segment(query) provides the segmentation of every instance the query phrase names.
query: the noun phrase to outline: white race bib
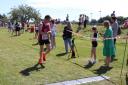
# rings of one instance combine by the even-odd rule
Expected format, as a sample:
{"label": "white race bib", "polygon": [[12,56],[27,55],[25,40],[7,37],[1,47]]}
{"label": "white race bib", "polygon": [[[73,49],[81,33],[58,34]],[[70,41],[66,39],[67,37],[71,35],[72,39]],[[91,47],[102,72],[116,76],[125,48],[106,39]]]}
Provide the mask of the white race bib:
{"label": "white race bib", "polygon": [[42,40],[47,40],[48,38],[48,34],[46,33],[45,32],[42,36]]}

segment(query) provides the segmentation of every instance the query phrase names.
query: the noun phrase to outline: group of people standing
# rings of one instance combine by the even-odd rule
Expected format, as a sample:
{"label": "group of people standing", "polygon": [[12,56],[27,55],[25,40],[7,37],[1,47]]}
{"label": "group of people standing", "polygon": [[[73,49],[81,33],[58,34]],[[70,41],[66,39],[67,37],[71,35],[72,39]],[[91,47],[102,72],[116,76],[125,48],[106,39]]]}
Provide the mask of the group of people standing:
{"label": "group of people standing", "polygon": [[[44,67],[43,64],[46,60],[46,57],[47,55],[51,50],[52,49],[56,47],[56,39],[55,41],[56,33],[56,27],[55,20],[51,20],[51,17],[48,15],[46,15],[43,20],[39,23],[35,25],[35,37],[38,41],[38,43],[40,47],[40,55],[39,60],[36,66],[38,65],[42,65],[40,66]],[[111,21],[106,20],[105,22],[104,20],[104,26],[106,29],[103,35],[103,45],[104,43],[103,51],[103,55],[106,56],[105,63],[108,68],[110,63],[110,62],[114,60],[115,56],[115,49],[116,39],[119,25],[118,27],[118,24],[117,19],[114,14],[111,17]],[[62,37],[63,37],[65,49],[65,51],[66,55],[69,51],[68,50],[68,46],[70,47],[71,51],[74,51],[72,43],[73,32],[72,28],[72,24],[67,19],[66,26],[64,28]],[[98,45],[98,33],[97,28],[98,27],[94,26],[92,28],[92,39],[91,44],[92,42],[91,56],[91,60],[90,58],[89,63],[95,64],[96,62],[96,49]],[[8,24],[9,32],[11,28],[12,31],[16,31],[16,35],[20,35],[20,33],[19,31],[24,28],[24,25],[22,24],[16,23],[14,24],[9,22]],[[83,20],[83,17],[86,17],[86,15],[80,15],[79,21],[79,25],[80,27],[83,23],[84,21],[86,24],[86,19],[84,18]],[[106,39],[109,38],[111,39]],[[46,46],[46,51],[45,49]]]}
{"label": "group of people standing", "polygon": [[[96,57],[97,57],[96,53],[96,49],[98,45],[98,34],[100,34],[102,35],[103,39],[103,56],[106,56],[105,61],[105,66],[108,68],[110,64],[110,62],[111,62],[115,59],[116,55],[115,56],[116,48],[115,50],[116,46],[116,39],[118,35],[118,29],[119,27],[116,16],[115,15],[114,13],[111,17],[111,21],[107,20],[105,20],[103,24],[106,30],[105,30],[104,34],[100,33],[98,33],[97,27],[95,26],[92,27],[92,35],[91,40],[92,38],[91,45],[92,43],[91,55],[91,59],[89,61],[90,64],[95,64],[96,62]],[[72,43],[71,41],[73,33],[72,26],[70,22],[67,22],[67,24],[64,28],[63,33],[63,37],[65,48],[66,53],[68,53],[68,45],[72,51]],[[80,23],[79,23],[80,25],[82,24]]]}
{"label": "group of people standing", "polygon": [[[104,44],[103,51],[103,56],[106,56],[105,61],[105,65],[108,69],[110,62],[113,62],[116,56],[115,53],[116,55],[115,51],[116,53],[116,39],[118,35],[119,26],[117,20],[116,16],[114,15],[116,14],[112,14],[111,17],[111,21],[107,20],[105,20],[103,24],[106,29],[104,33],[104,34],[99,33],[100,34],[103,36],[103,46]],[[89,63],[93,63],[92,64],[96,63],[96,48],[98,44],[97,40],[98,36],[98,32],[96,29],[96,27],[93,27],[92,30],[93,30],[92,43],[91,58],[89,61]]]}
{"label": "group of people standing", "polygon": [[79,18],[78,27],[76,32],[78,33],[82,28],[86,28],[88,20],[88,16],[84,15],[85,14],[80,14]]}
{"label": "group of people standing", "polygon": [[18,36],[22,33],[21,32],[20,33],[21,29],[23,34],[24,30],[25,25],[24,22],[20,23],[21,22],[16,22],[14,23],[10,21],[8,23],[8,31],[13,33],[12,34],[12,36],[15,31],[15,35]]}

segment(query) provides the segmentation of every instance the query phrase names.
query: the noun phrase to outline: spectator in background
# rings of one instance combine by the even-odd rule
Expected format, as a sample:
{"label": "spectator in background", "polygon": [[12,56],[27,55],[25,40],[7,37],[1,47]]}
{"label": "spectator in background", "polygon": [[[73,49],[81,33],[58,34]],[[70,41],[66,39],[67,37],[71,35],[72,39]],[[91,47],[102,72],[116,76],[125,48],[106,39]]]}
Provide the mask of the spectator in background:
{"label": "spectator in background", "polygon": [[12,22],[10,20],[8,23],[8,32],[12,32]]}
{"label": "spectator in background", "polygon": [[37,24],[35,24],[35,39],[38,39],[39,27],[39,25]]}
{"label": "spectator in background", "polygon": [[116,17],[115,12],[114,10],[113,13],[112,12],[111,17]]}
{"label": "spectator in background", "polygon": [[20,36],[20,25],[17,21],[15,24],[15,26],[16,36]]}
{"label": "spectator in background", "polygon": [[85,14],[84,24],[84,28],[86,28],[87,22],[87,16]]}
{"label": "spectator in background", "polygon": [[66,22],[70,21],[69,20],[69,15],[67,14],[66,18]]}
{"label": "spectator in background", "polygon": [[21,26],[22,33],[24,33],[25,25],[24,21],[23,23],[22,21]]}
{"label": "spectator in background", "polygon": [[67,26],[64,27],[63,34],[63,38],[65,47],[66,55],[68,52],[68,47],[69,45],[71,50],[72,48],[72,40],[71,42],[72,36],[72,27],[70,22],[67,22]]}
{"label": "spectator in background", "polygon": [[15,25],[16,24],[12,23],[12,36],[15,31]]}
{"label": "spectator in background", "polygon": [[[116,38],[118,34],[119,24],[118,26],[117,18],[113,16],[111,18],[111,25],[113,32],[114,42],[115,48],[116,46]],[[112,59],[111,60],[113,61],[115,57],[115,55],[112,55]]]}
{"label": "spectator in background", "polygon": [[52,49],[56,47],[56,38],[55,40],[56,34],[56,27],[55,20],[51,20],[51,47]]}
{"label": "spectator in background", "polygon": [[76,33],[78,33],[82,28],[82,24],[83,18],[82,13],[79,17],[78,27]]}

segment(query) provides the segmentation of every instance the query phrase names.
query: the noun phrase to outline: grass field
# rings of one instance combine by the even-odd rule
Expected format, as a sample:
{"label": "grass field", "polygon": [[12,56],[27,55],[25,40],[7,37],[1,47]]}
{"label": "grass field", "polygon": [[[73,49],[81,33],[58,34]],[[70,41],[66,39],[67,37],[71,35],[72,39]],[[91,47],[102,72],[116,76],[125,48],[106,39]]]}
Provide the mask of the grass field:
{"label": "grass field", "polygon": [[[0,28],[0,77],[0,85],[43,85],[51,83],[59,82],[63,81],[76,79],[94,76],[101,75],[105,75],[110,77],[110,80],[105,80],[100,82],[96,82],[85,84],[81,84],[84,85],[121,85],[120,82],[121,79],[123,80],[123,84],[122,85],[126,85],[125,74],[127,70],[126,67],[126,62],[124,66],[122,78],[120,79],[120,75],[122,63],[124,52],[125,40],[119,40],[117,41],[116,52],[116,57],[118,60],[112,63],[111,62],[112,69],[106,72],[100,72],[100,73],[96,71],[100,68],[100,66],[104,65],[104,60],[103,62],[104,57],[102,54],[103,43],[100,40],[97,49],[97,62],[93,67],[86,69],[88,68],[83,68],[84,65],[88,63],[88,60],[90,56],[91,45],[90,41],[82,38],[76,37],[75,42],[78,52],[80,57],[75,59],[77,64],[72,63],[72,59],[68,60],[67,59],[67,55],[60,56],[62,55],[59,54],[65,53],[64,49],[63,40],[61,36],[63,28],[62,24],[57,26],[57,28],[58,32],[56,40],[57,44],[57,47],[53,50],[50,53],[47,58],[46,64],[44,69],[40,69],[37,71],[38,70],[32,68],[37,62],[39,58],[39,46],[33,46],[31,45],[37,42],[37,41],[33,39],[33,33],[29,33],[27,32],[17,37],[11,37],[11,34],[4,28]],[[79,32],[83,35],[89,36],[91,32],[87,30],[91,29],[89,25],[88,28],[83,31]],[[19,72],[26,70],[28,74],[23,74]],[[102,27],[98,27],[98,31],[103,31]],[[76,29],[76,25],[73,25],[74,30]],[[125,34],[127,30],[126,30],[122,32]],[[127,51],[127,55],[128,53],[128,49]],[[125,62],[126,60],[126,58],[125,57]]]}

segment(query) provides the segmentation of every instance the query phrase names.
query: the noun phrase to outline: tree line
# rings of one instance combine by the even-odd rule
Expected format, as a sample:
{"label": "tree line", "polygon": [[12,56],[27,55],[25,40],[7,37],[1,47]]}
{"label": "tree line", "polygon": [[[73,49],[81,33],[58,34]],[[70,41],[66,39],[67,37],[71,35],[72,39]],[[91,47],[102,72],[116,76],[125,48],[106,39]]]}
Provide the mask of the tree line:
{"label": "tree line", "polygon": [[[92,19],[90,23],[93,24],[99,23],[103,23],[104,20],[108,20],[111,21],[111,16],[107,15],[107,16],[101,18],[97,20],[96,19]],[[124,21],[128,19],[128,17],[118,16],[117,18],[118,22],[120,25],[124,23]]]}
{"label": "tree line", "polygon": [[[9,13],[7,14],[9,15],[1,14],[0,15],[0,21],[3,23],[5,23],[9,21],[14,22],[19,22],[30,23],[28,22],[33,21],[35,23],[39,23],[41,19],[41,15],[39,11],[39,10],[36,9],[30,6],[26,5],[19,5],[18,7],[12,8],[11,9]],[[110,20],[111,18],[112,17],[108,15],[108,16],[103,17],[97,20],[95,19],[93,19],[89,22],[92,24],[103,23],[104,20]],[[118,16],[120,17],[117,17],[118,22],[119,24],[123,24],[126,19],[128,19],[128,17]]]}

